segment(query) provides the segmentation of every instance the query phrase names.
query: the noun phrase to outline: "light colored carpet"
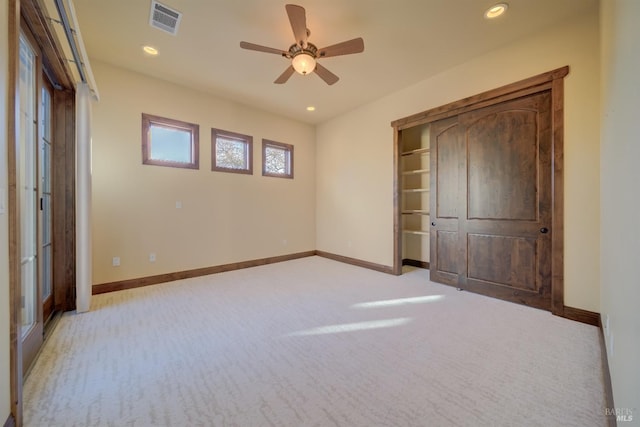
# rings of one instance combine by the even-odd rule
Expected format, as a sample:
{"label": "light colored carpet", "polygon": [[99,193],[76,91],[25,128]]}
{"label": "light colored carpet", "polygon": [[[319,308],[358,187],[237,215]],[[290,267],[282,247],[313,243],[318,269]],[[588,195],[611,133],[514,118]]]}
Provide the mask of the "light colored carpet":
{"label": "light colored carpet", "polygon": [[64,315],[43,350],[24,387],[25,426],[555,426],[606,426],[598,328],[552,316],[550,313],[465,292],[428,281],[428,271],[416,269],[397,277],[316,257],[96,296],[91,313]]}

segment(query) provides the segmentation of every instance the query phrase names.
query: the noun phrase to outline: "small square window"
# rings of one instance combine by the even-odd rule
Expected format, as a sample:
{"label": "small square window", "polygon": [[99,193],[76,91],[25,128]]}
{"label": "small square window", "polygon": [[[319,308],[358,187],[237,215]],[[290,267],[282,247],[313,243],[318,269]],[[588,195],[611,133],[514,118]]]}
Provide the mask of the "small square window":
{"label": "small square window", "polygon": [[199,169],[199,125],[142,113],[142,148],[143,164],[194,169]]}
{"label": "small square window", "polygon": [[293,145],[285,144],[264,139],[262,140],[263,156],[263,176],[281,177],[288,178],[293,178]]}
{"label": "small square window", "polygon": [[253,174],[253,137],[232,132],[216,129],[212,129],[212,171],[218,171],[236,173],[249,174]]}

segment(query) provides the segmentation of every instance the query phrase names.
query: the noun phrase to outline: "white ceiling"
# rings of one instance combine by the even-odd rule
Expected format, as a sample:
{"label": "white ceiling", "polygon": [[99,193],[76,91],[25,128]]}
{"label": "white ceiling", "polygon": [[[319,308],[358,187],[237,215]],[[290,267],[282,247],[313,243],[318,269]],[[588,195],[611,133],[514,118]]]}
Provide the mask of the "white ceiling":
{"label": "white ceiling", "polygon": [[[285,85],[272,84],[289,64],[286,59],[277,55],[245,50],[238,47],[241,40],[285,50],[294,42],[285,7],[286,1],[263,0],[165,0],[160,2],[184,13],[176,37],[148,25],[151,0],[74,0],[77,17],[89,57],[104,62],[193,88],[220,97],[309,123],[318,123],[425,79],[472,58],[596,7],[599,0],[507,0],[510,6],[506,15],[493,21],[485,20],[482,12],[498,0],[291,0],[306,9],[307,25],[311,32],[309,40],[320,48],[357,37],[364,37],[365,51],[359,54],[321,59],[322,64],[340,77],[340,82],[328,87],[317,75],[302,76],[295,73]],[[153,45],[161,54],[153,58],[142,54],[142,45]],[[307,105],[315,105],[316,112],[306,112]]]}

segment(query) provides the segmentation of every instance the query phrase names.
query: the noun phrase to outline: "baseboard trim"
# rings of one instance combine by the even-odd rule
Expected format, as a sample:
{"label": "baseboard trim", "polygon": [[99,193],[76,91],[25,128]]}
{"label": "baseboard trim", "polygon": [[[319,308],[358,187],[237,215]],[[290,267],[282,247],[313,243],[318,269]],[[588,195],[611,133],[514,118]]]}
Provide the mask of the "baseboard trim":
{"label": "baseboard trim", "polygon": [[116,291],[136,288],[178,280],[208,275],[223,272],[259,266],[302,258],[308,257],[316,255],[316,250],[297,253],[252,260],[202,268],[169,273],[158,275],[99,284],[92,286],[92,294],[94,295]]}
{"label": "baseboard trim", "polygon": [[566,306],[564,306],[562,317],[568,318],[568,319],[592,325],[596,327],[600,325],[600,314],[595,312]]}
{"label": "baseboard trim", "polygon": [[356,266],[373,270],[389,274],[393,274],[393,269],[392,267],[366,261],[358,259],[335,254],[323,251],[315,250],[316,255],[336,261]]}
{"label": "baseboard trim", "polygon": [[617,427],[617,422],[615,412],[615,407],[614,403],[611,376],[609,368],[607,351],[606,346],[606,342],[604,334],[604,329],[601,315],[598,315],[598,322],[601,352],[601,359],[603,375],[603,381],[605,390],[605,406],[604,413],[607,420],[607,427]]}
{"label": "baseboard trim", "polygon": [[392,267],[344,256],[322,251],[315,250],[285,255],[265,258],[214,266],[138,278],[93,285],[92,290],[93,295],[148,286],[156,284],[197,277],[224,272],[281,262],[313,256],[315,255],[340,262],[389,274],[393,274]]}
{"label": "baseboard trim", "polygon": [[604,336],[604,329],[601,314],[581,309],[564,306],[563,317],[576,321],[592,325],[598,327],[599,331],[599,338],[601,350],[601,362],[603,374],[603,379],[605,399],[605,407],[602,412],[606,419],[608,427],[616,427],[617,425],[613,396],[613,392],[607,354],[606,343]]}
{"label": "baseboard trim", "polygon": [[406,265],[425,269],[429,269],[430,265],[429,262],[411,259],[402,259],[402,266]]}
{"label": "baseboard trim", "polygon": [[14,427],[16,426],[15,419],[13,416],[13,414],[9,414],[9,416],[5,422],[3,427]]}

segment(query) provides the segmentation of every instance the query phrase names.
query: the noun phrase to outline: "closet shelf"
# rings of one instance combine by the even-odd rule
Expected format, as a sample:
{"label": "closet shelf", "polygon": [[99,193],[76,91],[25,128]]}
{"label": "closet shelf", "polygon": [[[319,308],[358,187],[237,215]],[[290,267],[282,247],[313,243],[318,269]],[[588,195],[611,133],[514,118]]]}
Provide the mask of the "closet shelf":
{"label": "closet shelf", "polygon": [[407,193],[415,193],[426,192],[430,192],[430,189],[426,188],[416,188],[414,189],[403,189],[402,192]]}
{"label": "closet shelf", "polygon": [[409,175],[422,174],[429,173],[430,170],[428,169],[417,169],[415,170],[410,170],[402,172],[402,175]]}
{"label": "closet shelf", "polygon": [[428,210],[424,210],[412,209],[414,210],[408,209],[410,210],[403,210],[401,213],[405,215],[413,215],[411,214],[418,215],[428,215],[430,214]]}
{"label": "closet shelf", "polygon": [[429,233],[428,231],[420,230],[413,230],[406,229],[402,231],[404,232],[403,233],[409,234],[420,235],[429,235]]}
{"label": "closet shelf", "polygon": [[405,156],[421,154],[425,154],[430,152],[430,149],[428,148],[419,148],[417,149],[416,149],[404,152],[401,153],[401,156]]}

